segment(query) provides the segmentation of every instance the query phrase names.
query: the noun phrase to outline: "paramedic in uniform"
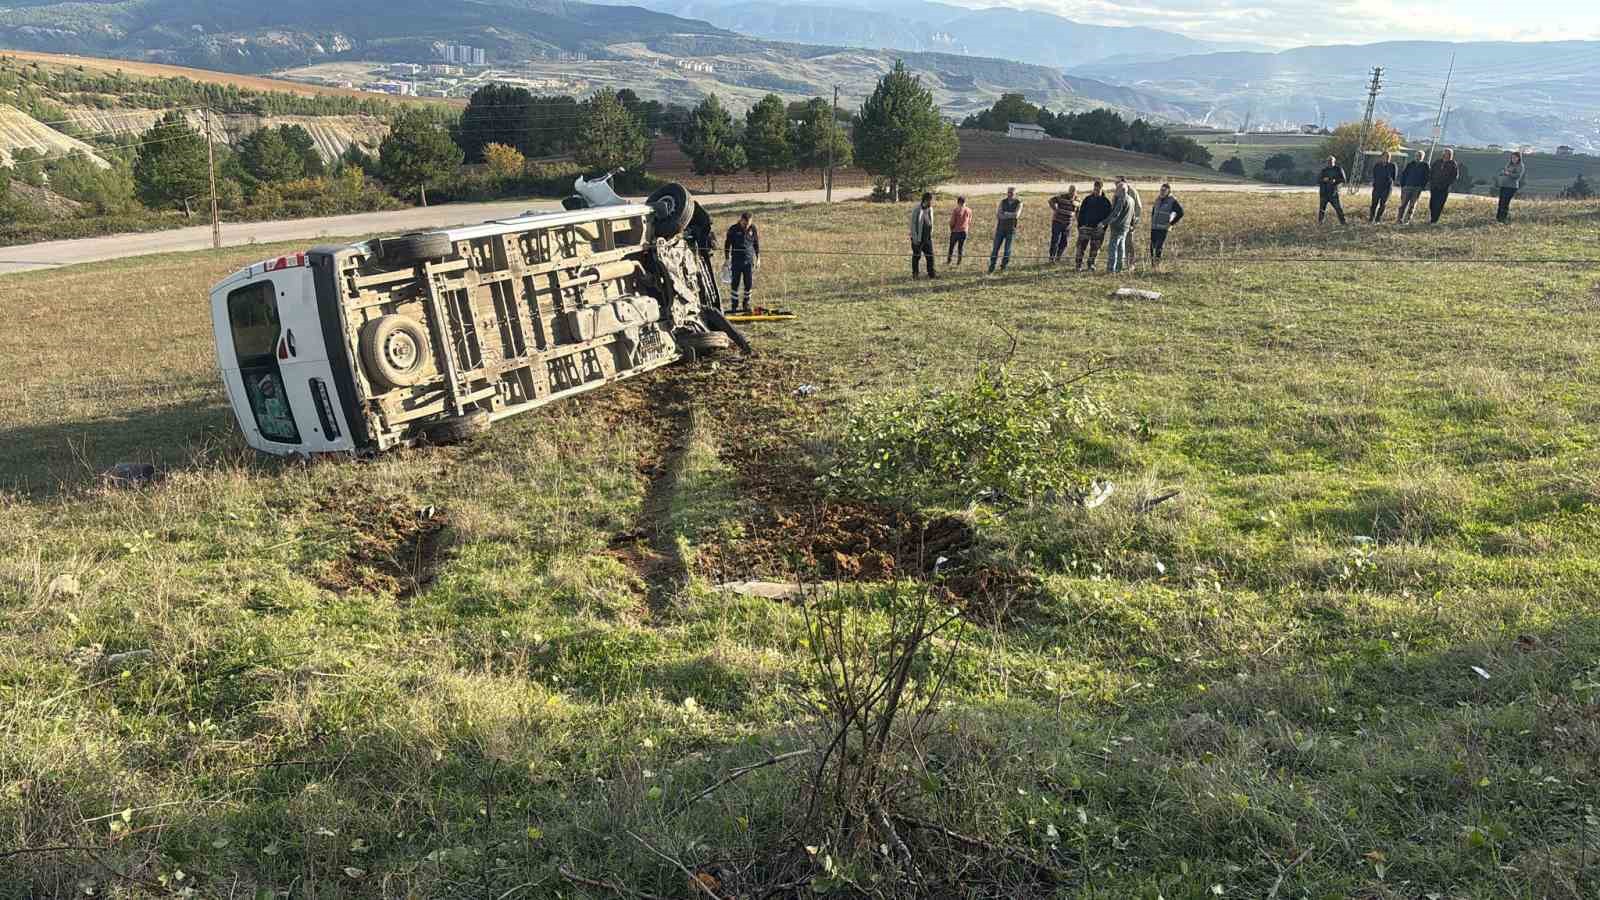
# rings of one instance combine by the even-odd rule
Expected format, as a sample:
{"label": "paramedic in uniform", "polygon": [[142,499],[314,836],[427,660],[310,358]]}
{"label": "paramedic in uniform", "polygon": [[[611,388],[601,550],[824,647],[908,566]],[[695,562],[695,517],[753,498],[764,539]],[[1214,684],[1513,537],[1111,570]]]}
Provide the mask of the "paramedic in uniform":
{"label": "paramedic in uniform", "polygon": [[734,225],[728,229],[724,242],[724,259],[731,267],[730,312],[740,312],[740,283],[744,283],[743,312],[750,312],[750,296],[753,289],[753,275],[760,253],[758,232],[749,212],[744,212]]}

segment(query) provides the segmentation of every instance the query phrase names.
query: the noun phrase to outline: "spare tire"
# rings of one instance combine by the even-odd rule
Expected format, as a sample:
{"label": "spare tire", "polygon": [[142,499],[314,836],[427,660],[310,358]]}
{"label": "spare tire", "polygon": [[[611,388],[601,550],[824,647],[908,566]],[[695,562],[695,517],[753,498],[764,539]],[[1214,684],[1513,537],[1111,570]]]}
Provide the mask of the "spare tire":
{"label": "spare tire", "polygon": [[686,188],[678,183],[669,183],[654,191],[645,202],[655,210],[654,220],[656,236],[660,238],[670,238],[679,234],[687,228],[693,218],[696,205]]}
{"label": "spare tire", "polygon": [[428,333],[424,326],[415,320],[403,315],[385,315],[368,322],[361,329],[359,342],[363,366],[369,381],[388,389],[412,386],[424,380],[429,375],[431,354]]}
{"label": "spare tire", "polygon": [[381,240],[381,254],[385,262],[395,265],[407,265],[444,259],[454,254],[455,248],[454,243],[447,234],[436,232],[415,233],[393,238],[386,238]]}

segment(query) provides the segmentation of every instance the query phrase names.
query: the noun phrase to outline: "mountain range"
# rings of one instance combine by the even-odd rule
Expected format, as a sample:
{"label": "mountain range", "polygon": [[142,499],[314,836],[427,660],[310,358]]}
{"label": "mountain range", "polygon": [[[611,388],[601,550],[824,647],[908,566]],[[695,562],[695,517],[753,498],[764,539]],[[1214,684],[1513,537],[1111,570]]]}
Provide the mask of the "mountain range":
{"label": "mountain range", "polygon": [[[721,83],[806,95],[840,83],[848,95],[866,91],[885,54],[921,58],[920,68],[937,76],[947,113],[961,115],[1006,90],[1020,90],[1059,109],[1102,104],[1156,119],[1227,127],[1333,124],[1362,117],[1371,66],[1386,68],[1376,111],[1417,140],[1432,130],[1447,69],[1455,57],[1446,141],[1470,144],[1526,144],[1600,151],[1600,42],[1399,42],[1298,48],[1279,52],[1209,42],[1153,29],[1085,24],[1047,13],[1003,7],[976,9],[925,0],[833,0],[790,4],[729,0],[347,0],[76,0],[0,0],[0,46],[164,62],[254,74],[340,60],[425,61],[442,41],[484,47],[495,64],[579,52],[596,61],[717,57],[716,77],[694,84],[664,68],[655,93],[689,100]],[[813,61],[805,78],[735,71],[785,66],[784,60]],[[849,59],[850,47],[873,54],[871,65]]]}
{"label": "mountain range", "polygon": [[702,20],[734,32],[764,39],[860,48],[943,52],[1001,58],[1059,68],[1105,60],[1133,62],[1218,51],[1259,49],[1245,45],[1203,41],[1151,28],[1104,26],[1082,23],[1041,11],[999,6],[977,9],[923,0],[832,0],[820,3],[771,3],[746,0],[602,0],[640,6],[686,18]]}
{"label": "mountain range", "polygon": [[48,2],[44,0],[8,0],[0,10],[0,45],[18,49],[133,58],[236,72],[255,73],[335,59],[422,60],[432,58],[435,43],[448,42],[484,47],[492,58],[502,60],[547,56],[562,51],[603,53],[605,45],[673,34],[727,35],[711,25],[645,9],[559,0],[288,0],[112,0],[108,2]]}
{"label": "mountain range", "polygon": [[1292,125],[1359,120],[1363,115],[1372,65],[1384,68],[1375,112],[1414,139],[1426,139],[1433,129],[1447,73],[1450,77],[1446,141],[1467,144],[1527,144],[1547,149],[1563,143],[1581,149],[1600,149],[1600,41],[1435,43],[1402,41],[1353,46],[1304,47],[1273,53],[1219,53],[1179,56],[1155,66],[1109,60],[1072,67],[1070,73],[1130,87],[1192,111],[1194,120],[1223,127]]}

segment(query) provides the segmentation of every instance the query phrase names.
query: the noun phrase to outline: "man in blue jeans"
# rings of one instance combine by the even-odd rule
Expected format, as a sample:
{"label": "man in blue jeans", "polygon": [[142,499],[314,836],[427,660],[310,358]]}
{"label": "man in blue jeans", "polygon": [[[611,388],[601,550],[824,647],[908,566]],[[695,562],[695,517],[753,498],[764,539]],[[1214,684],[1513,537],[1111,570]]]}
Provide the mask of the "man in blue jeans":
{"label": "man in blue jeans", "polygon": [[1015,187],[1008,189],[1005,198],[1000,201],[997,213],[997,221],[988,272],[994,273],[1003,242],[1004,248],[1004,257],[999,264],[1002,270],[1008,266],[1012,253],[1012,246],[1015,233],[1019,223],[1021,200],[1016,197]]}

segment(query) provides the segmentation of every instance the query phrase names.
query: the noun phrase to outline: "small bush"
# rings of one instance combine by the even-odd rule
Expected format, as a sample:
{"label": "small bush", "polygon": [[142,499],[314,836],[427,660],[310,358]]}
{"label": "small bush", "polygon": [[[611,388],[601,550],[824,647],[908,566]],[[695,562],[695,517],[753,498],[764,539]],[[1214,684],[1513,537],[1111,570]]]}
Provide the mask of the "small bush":
{"label": "small bush", "polygon": [[895,394],[865,402],[850,417],[833,466],[822,478],[829,490],[877,499],[963,505],[984,492],[1015,499],[1080,496],[1089,486],[1095,467],[1111,463],[1113,438],[1133,430],[1129,420],[1113,411],[1072,381],[1045,374],[1020,379],[1001,369],[982,367],[967,388],[943,392]]}

